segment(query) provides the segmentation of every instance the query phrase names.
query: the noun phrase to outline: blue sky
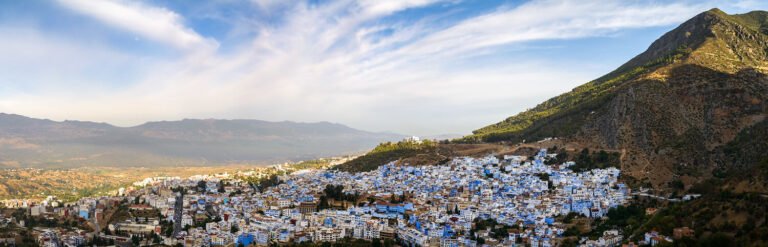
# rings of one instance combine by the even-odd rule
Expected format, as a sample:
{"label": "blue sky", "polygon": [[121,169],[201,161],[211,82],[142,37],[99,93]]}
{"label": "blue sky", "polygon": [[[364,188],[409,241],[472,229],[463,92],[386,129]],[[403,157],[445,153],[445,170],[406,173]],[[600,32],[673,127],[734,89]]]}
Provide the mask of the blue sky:
{"label": "blue sky", "polygon": [[626,1],[580,0],[505,1],[435,0],[322,0],[300,1],[268,0],[168,1],[70,0],[34,1],[0,1],[0,106],[0,111],[56,120],[78,119],[130,126],[148,121],[190,118],[214,118],[336,122],[366,130],[421,135],[464,133],[503,119],[608,72],[645,49],[654,39],[700,12],[717,6],[730,14],[768,8],[767,4],[757,0],[715,1]]}

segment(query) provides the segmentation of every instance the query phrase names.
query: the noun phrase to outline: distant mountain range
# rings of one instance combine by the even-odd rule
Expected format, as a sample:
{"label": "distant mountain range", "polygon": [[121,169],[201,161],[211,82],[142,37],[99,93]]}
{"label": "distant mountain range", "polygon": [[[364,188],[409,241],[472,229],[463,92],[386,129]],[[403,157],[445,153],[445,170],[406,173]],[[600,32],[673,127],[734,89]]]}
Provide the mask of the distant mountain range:
{"label": "distant mountain range", "polygon": [[93,166],[155,166],[245,164],[267,164],[277,162],[305,160],[322,157],[353,154],[369,150],[381,142],[403,139],[403,135],[362,131],[339,124],[324,122],[310,123],[284,122],[273,122],[253,120],[186,119],[179,121],[150,122],[134,127],[118,127],[103,123],[76,121],[66,121],[60,122],[17,115],[0,113],[0,167],[22,167],[63,168]]}
{"label": "distant mountain range", "polygon": [[536,141],[549,137],[558,137],[575,147],[613,150],[621,153],[621,169],[642,184],[659,188],[678,187],[691,188],[713,178],[726,178],[733,182],[752,181],[747,185],[739,186],[739,190],[768,192],[768,119],[768,75],[768,11],[755,11],[744,14],[729,15],[718,9],[712,9],[690,19],[652,43],[649,48],[612,72],[500,122],[474,131],[465,141],[500,142]]}

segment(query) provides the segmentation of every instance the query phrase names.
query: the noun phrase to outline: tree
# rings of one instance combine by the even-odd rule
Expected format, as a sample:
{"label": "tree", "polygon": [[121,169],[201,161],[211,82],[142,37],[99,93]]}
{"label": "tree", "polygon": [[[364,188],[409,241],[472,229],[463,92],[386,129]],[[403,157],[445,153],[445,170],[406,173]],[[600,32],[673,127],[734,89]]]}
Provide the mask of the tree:
{"label": "tree", "polygon": [[134,247],[135,246],[140,246],[140,241],[141,239],[137,236],[135,235],[131,237],[131,241]]}
{"label": "tree", "polygon": [[95,246],[99,246],[106,245],[106,241],[105,241],[101,238],[97,236],[93,238],[92,244]]}
{"label": "tree", "polygon": [[496,228],[492,230],[493,236],[496,238],[500,239],[507,238],[509,235],[509,233],[506,227],[501,227],[503,228]]}
{"label": "tree", "polygon": [[562,163],[566,161],[568,158],[568,154],[564,151],[560,153],[559,152],[556,156],[556,160],[557,158],[558,163]]}
{"label": "tree", "polygon": [[577,236],[581,233],[580,232],[577,227],[573,226],[571,226],[571,227],[565,230],[563,234],[563,236]]}
{"label": "tree", "polygon": [[330,208],[330,206],[325,195],[321,196],[320,197],[319,202],[317,208],[318,211],[325,209]]}
{"label": "tree", "polygon": [[324,194],[329,198],[331,198],[338,201],[342,200],[346,200],[344,192],[343,194],[344,186],[342,185],[332,185],[328,184],[330,185],[326,185],[326,187],[324,190]]}
{"label": "tree", "polygon": [[609,156],[607,152],[603,150],[601,150],[600,152],[599,150],[596,161],[600,163],[604,163],[608,162],[609,158]]}
{"label": "tree", "polygon": [[276,186],[282,183],[279,178],[278,175],[274,174],[269,176],[269,177],[265,179],[261,179],[258,183],[257,187],[261,193],[265,189],[274,186]]}
{"label": "tree", "polygon": [[394,246],[394,241],[391,239],[385,239],[383,243],[383,246],[386,247],[390,247]]}
{"label": "tree", "polygon": [[683,190],[685,188],[685,184],[680,179],[676,179],[670,182],[669,181],[669,186],[674,189],[681,190]]}
{"label": "tree", "polygon": [[158,235],[154,232],[152,232],[151,236],[153,240],[154,245],[155,244],[159,244],[161,241],[161,239],[159,235]]}
{"label": "tree", "polygon": [[710,237],[700,239],[699,245],[702,246],[735,246],[734,239],[730,236],[724,233],[715,233],[715,234],[708,236]]}
{"label": "tree", "polygon": [[374,238],[371,240],[372,242],[371,246],[374,247],[382,247],[382,245],[380,239],[376,238]]}
{"label": "tree", "polygon": [[392,194],[390,198],[390,203],[397,203],[399,202],[395,194]]}
{"label": "tree", "polygon": [[205,181],[202,180],[197,183],[197,188],[198,186],[199,191],[205,191],[207,187],[207,185]]}
{"label": "tree", "polygon": [[220,180],[218,186],[218,192],[220,193],[224,193],[226,192],[223,180]]}

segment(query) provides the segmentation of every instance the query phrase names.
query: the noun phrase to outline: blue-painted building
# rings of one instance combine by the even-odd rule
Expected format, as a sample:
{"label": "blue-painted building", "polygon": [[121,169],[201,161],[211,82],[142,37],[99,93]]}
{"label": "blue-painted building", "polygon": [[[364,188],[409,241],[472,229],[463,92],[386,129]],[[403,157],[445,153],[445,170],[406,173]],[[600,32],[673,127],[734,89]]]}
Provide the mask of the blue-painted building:
{"label": "blue-painted building", "polygon": [[81,209],[79,212],[78,216],[84,219],[88,220],[89,218],[89,212],[90,211],[86,210]]}
{"label": "blue-painted building", "polygon": [[251,234],[245,233],[247,234],[242,234],[239,236],[238,237],[236,241],[236,245],[243,244],[243,246],[248,246],[254,242],[254,236]]}

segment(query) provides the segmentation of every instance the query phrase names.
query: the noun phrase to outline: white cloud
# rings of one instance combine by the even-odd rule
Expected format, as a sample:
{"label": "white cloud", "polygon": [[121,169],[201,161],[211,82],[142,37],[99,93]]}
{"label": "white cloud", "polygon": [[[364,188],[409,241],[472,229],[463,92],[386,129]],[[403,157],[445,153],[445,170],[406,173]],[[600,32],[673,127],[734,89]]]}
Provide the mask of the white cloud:
{"label": "white cloud", "polygon": [[663,26],[681,22],[707,8],[703,5],[678,3],[666,4],[628,4],[618,1],[559,1],[546,0],[529,2],[513,8],[504,8],[491,13],[468,19],[456,25],[434,33],[397,52],[393,56],[416,55],[442,59],[447,56],[471,52],[488,47],[540,40],[569,39],[604,35],[611,32],[632,28]]}
{"label": "white cloud", "polygon": [[727,2],[723,3],[723,6],[717,6],[726,9],[733,9],[740,12],[756,10],[764,10],[768,9],[768,2],[761,0],[741,0],[739,1],[735,1]]}
{"label": "white cloud", "polygon": [[437,3],[446,0],[390,0],[386,1],[374,0],[359,0],[358,3],[362,8],[366,12],[373,14],[388,14],[396,12],[405,9],[417,7],[425,6]]}
{"label": "white cloud", "polygon": [[[433,0],[361,1],[343,0],[317,5],[297,1],[253,0],[265,8],[285,8],[283,19],[276,24],[264,23],[256,25],[258,35],[225,53],[213,52],[153,63],[134,83],[120,90],[77,90],[10,95],[0,99],[0,110],[56,119],[76,119],[106,121],[126,125],[151,120],[175,119],[188,117],[251,118],[270,120],[334,121],[369,130],[389,130],[415,134],[466,133],[475,128],[497,121],[595,77],[609,67],[591,68],[583,64],[574,64],[565,69],[559,62],[528,57],[524,60],[503,60],[470,66],[470,59],[498,53],[501,48],[540,40],[567,39],[610,35],[627,29],[670,25],[680,22],[709,7],[699,4],[586,0],[580,1],[533,1],[517,6],[505,6],[488,13],[469,18],[447,27],[431,25],[434,19],[428,18],[413,22],[383,22],[378,19],[400,11],[447,2]],[[182,23],[182,18],[172,11],[134,2],[58,0],[68,7],[121,29],[180,49],[215,48],[217,42],[203,37]],[[89,75],[65,75],[71,80],[88,79]]]}
{"label": "white cloud", "polygon": [[175,12],[163,8],[148,6],[136,1],[102,0],[57,0],[60,4],[72,10],[102,21],[108,24],[139,35],[146,38],[182,49],[214,49],[218,44],[212,40],[204,38],[193,30],[184,26],[182,22],[182,18]]}

